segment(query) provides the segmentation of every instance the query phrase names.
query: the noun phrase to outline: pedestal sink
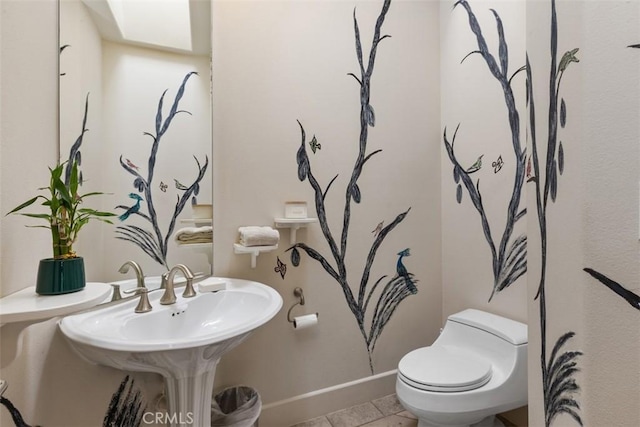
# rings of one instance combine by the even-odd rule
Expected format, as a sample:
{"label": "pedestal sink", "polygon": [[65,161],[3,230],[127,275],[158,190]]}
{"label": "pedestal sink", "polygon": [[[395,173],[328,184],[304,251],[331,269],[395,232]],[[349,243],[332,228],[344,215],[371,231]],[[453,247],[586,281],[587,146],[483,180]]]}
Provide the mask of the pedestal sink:
{"label": "pedestal sink", "polygon": [[210,426],[212,392],[216,366],[222,355],[243,341],[251,332],[271,319],[282,307],[282,298],[273,288],[260,283],[238,279],[225,279],[227,289],[215,292],[198,293],[194,298],[181,298],[181,288],[176,288],[177,302],[171,305],[160,305],[162,290],[151,292],[149,297],[153,310],[147,313],[134,313],[137,299],[65,317],[59,323],[60,329],[80,355],[92,362],[128,371],[149,372],[159,373],[164,377],[167,391],[169,419],[172,427],[176,425],[178,420],[191,419],[194,426]]}

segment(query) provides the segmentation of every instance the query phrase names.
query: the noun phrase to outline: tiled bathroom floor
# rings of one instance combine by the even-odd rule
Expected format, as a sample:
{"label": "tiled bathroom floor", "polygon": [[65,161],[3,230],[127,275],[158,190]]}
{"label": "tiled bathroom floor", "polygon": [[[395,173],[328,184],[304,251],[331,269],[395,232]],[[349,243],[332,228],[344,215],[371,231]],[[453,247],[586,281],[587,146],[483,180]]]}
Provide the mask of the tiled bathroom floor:
{"label": "tiled bathroom floor", "polygon": [[394,394],[372,401],[335,412],[297,424],[290,427],[416,427],[418,423],[417,419],[410,413],[405,410],[398,401],[395,394]]}
{"label": "tiled bathroom floor", "polygon": [[[338,411],[291,426],[292,427],[417,427],[418,421],[416,417],[404,409],[397,399],[396,395],[392,394],[369,402]],[[517,427],[517,426],[498,414],[498,417],[505,427]]]}

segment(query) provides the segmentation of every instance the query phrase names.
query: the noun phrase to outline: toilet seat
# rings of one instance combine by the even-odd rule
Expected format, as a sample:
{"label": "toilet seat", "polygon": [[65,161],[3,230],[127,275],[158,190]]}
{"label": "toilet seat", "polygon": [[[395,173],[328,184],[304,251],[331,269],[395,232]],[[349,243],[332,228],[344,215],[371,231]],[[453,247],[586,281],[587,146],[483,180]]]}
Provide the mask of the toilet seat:
{"label": "toilet seat", "polygon": [[404,356],[399,363],[398,368],[399,377],[406,383],[421,390],[440,392],[457,392],[473,390],[483,386],[491,379],[492,373],[491,364],[481,359],[440,346],[432,346],[418,349],[411,352]]}

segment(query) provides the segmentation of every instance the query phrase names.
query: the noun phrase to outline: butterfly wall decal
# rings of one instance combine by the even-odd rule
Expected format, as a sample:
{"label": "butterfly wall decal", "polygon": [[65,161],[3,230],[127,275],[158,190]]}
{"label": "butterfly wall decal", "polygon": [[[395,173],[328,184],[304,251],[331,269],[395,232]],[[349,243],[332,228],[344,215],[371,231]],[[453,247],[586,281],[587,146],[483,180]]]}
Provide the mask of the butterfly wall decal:
{"label": "butterfly wall decal", "polygon": [[318,143],[317,139],[314,134],[312,139],[309,143],[313,153],[315,154],[316,152],[316,150],[320,150],[321,149],[321,145],[322,144]]}
{"label": "butterfly wall decal", "polygon": [[274,269],[275,272],[280,274],[281,278],[284,279],[286,274],[287,267],[277,256],[277,265]]}
{"label": "butterfly wall decal", "polygon": [[492,162],[492,166],[494,169],[494,173],[498,173],[502,168],[504,164],[504,162],[501,155],[500,155],[496,161]]}

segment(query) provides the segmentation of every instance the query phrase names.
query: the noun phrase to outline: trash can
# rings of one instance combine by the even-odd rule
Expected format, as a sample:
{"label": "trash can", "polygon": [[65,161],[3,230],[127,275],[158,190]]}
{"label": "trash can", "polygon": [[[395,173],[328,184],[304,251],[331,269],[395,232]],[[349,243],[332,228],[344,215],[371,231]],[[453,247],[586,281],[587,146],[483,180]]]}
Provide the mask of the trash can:
{"label": "trash can", "polygon": [[258,420],[261,410],[261,400],[260,396],[256,390],[250,387],[242,386],[230,387],[215,395],[212,400],[211,415],[211,427],[258,427]]}

